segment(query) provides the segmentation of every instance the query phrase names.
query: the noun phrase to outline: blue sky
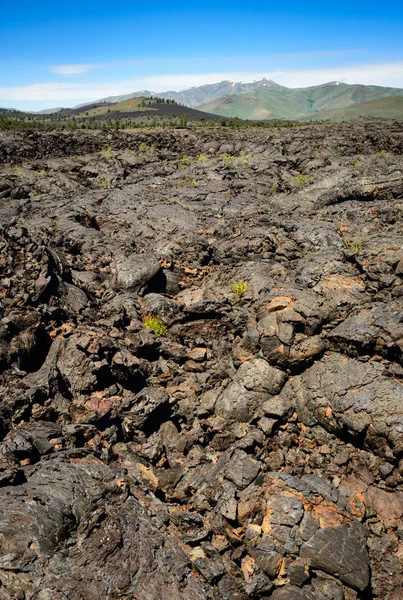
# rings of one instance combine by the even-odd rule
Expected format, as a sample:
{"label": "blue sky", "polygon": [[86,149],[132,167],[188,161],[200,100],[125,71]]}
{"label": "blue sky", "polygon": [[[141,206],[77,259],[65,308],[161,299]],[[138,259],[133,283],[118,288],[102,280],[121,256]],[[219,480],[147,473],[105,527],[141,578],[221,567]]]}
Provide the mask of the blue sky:
{"label": "blue sky", "polygon": [[51,106],[71,106],[103,97],[144,89],[155,91],[176,90],[221,80],[250,81],[266,76],[291,87],[314,85],[337,79],[352,83],[360,83],[403,87],[403,1],[378,2],[357,0],[341,0],[336,3],[282,1],[248,2],[212,2],[206,0],[202,3],[151,0],[106,2],[102,0],[17,2],[1,0],[0,35],[0,106],[37,110]]}

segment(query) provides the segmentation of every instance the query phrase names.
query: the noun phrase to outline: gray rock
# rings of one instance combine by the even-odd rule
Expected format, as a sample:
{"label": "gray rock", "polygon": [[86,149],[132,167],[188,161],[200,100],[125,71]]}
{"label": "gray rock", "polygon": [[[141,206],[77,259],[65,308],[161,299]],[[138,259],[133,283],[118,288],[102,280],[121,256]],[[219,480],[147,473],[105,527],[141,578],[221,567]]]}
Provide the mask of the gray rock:
{"label": "gray rock", "polygon": [[[52,556],[90,508],[94,500],[107,491],[112,476],[102,462],[89,457],[75,458],[67,453],[53,461],[44,461],[29,474],[26,484],[16,487],[0,489],[1,520],[0,525],[0,569],[29,570],[37,560],[41,561]],[[15,526],[17,515],[19,526]]]}
{"label": "gray rock", "polygon": [[291,413],[294,407],[292,401],[288,398],[284,396],[277,395],[265,401],[262,405],[262,409],[265,414],[278,419],[282,419],[287,416]]}
{"label": "gray rock", "polygon": [[270,497],[267,502],[267,505],[272,515],[271,523],[276,524],[291,526],[297,525],[301,520],[304,513],[302,502],[295,497],[279,495]]}
{"label": "gray rock", "polygon": [[158,316],[165,324],[170,325],[177,319],[180,313],[180,308],[176,302],[159,294],[151,293],[144,296],[142,303],[143,308],[146,315]]}
{"label": "gray rock", "polygon": [[286,374],[278,369],[271,367],[264,359],[256,359],[253,361],[242,364],[234,377],[234,381],[243,385],[246,390],[257,392],[263,391],[270,395],[275,395],[281,390],[287,378]]}
{"label": "gray rock", "polygon": [[300,587],[309,582],[310,576],[309,568],[310,564],[309,560],[299,558],[290,564],[287,571],[287,574],[290,580],[290,585],[296,585]]}
{"label": "gray rock", "polygon": [[258,567],[272,579],[276,578],[280,570],[282,562],[282,554],[281,554],[275,550],[271,541],[261,540],[254,548],[250,548],[249,552]]}
{"label": "gray rock", "polygon": [[286,585],[286,586],[279,588],[274,591],[270,597],[273,600],[318,600],[317,596],[309,589],[300,588],[296,586],[292,585]]}
{"label": "gray rock", "polygon": [[380,454],[399,453],[403,448],[403,418],[400,407],[403,401],[403,384],[384,375],[383,365],[377,361],[363,362],[334,353],[330,353],[300,376],[295,378],[292,385],[286,390],[286,397],[295,396],[298,413],[302,421],[307,424],[319,423],[329,431],[338,433],[347,432],[351,439],[360,440],[369,448]]}
{"label": "gray rock", "polygon": [[225,471],[226,477],[236,485],[239,489],[243,489],[249,485],[257,476],[261,468],[261,463],[250,456],[243,451],[237,449],[232,456]]}
{"label": "gray rock", "polygon": [[224,392],[217,400],[215,407],[216,414],[223,417],[229,421],[234,421],[249,422],[253,417],[257,409],[264,403],[267,398],[276,394],[281,390],[287,378],[286,374],[279,370],[270,366],[264,359],[257,359],[249,363],[245,363],[239,368],[232,381]]}
{"label": "gray rock", "polygon": [[79,313],[87,307],[89,306],[89,301],[87,296],[85,292],[81,289],[74,285],[67,283],[63,283],[62,290],[62,302],[65,307],[70,311],[76,314]]}
{"label": "gray rock", "polygon": [[61,375],[69,386],[70,390],[73,395],[83,392],[87,392],[96,388],[97,378],[96,373],[97,367],[93,361],[78,346],[76,339],[70,338],[65,345],[58,358],[57,363],[57,367]]}
{"label": "gray rock", "polygon": [[378,303],[368,310],[364,310],[355,315],[350,316],[328,334],[328,339],[335,349],[344,351],[354,356],[376,352],[395,361],[401,361],[403,354],[403,325],[401,307],[395,303],[386,304]]}
{"label": "gray rock", "polygon": [[151,254],[132,254],[125,258],[117,258],[115,266],[115,273],[113,285],[116,290],[131,291],[137,293],[143,292],[150,281],[162,268],[156,256]]}
{"label": "gray rock", "polygon": [[239,579],[233,577],[227,574],[219,581],[218,585],[218,589],[223,600],[247,600],[248,597],[245,592],[242,588],[243,587]]}
{"label": "gray rock", "polygon": [[330,574],[338,577],[345,584],[359,590],[363,590],[369,585],[369,558],[366,546],[366,536],[364,527],[356,522],[349,527],[342,525],[335,527],[328,527],[324,529],[318,529],[311,538],[301,546],[301,556],[311,559],[312,567],[321,569]]}

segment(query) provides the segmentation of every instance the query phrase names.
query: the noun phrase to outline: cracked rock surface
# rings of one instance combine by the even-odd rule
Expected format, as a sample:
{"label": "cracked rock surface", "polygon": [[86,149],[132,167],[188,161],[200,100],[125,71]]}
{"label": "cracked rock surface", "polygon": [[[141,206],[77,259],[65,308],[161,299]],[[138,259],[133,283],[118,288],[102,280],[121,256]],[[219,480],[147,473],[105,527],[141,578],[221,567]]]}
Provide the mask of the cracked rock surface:
{"label": "cracked rock surface", "polygon": [[399,600],[403,595],[403,124],[389,120],[350,124],[241,129],[209,128],[103,133],[92,132],[0,133],[0,600]]}

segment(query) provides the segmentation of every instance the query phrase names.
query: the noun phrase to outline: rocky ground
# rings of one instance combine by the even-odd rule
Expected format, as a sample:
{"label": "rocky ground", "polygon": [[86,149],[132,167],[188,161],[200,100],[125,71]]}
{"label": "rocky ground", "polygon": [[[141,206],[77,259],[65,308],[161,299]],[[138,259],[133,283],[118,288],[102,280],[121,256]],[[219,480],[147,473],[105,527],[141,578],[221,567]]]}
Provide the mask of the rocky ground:
{"label": "rocky ground", "polygon": [[397,600],[403,598],[403,122],[364,123],[250,130],[207,129],[124,133],[14,133],[0,136],[0,374],[0,600],[208,600]]}

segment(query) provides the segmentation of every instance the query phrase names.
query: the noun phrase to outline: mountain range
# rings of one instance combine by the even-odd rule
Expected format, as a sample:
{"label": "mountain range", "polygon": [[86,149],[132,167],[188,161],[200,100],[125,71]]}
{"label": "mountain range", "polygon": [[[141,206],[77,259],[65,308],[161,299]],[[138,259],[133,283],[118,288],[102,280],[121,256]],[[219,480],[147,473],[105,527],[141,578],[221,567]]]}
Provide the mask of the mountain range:
{"label": "mountain range", "polygon": [[[120,96],[102,98],[99,102],[118,102],[142,96],[159,97],[174,100],[178,103],[206,112],[222,116],[255,120],[278,119],[320,119],[329,118],[334,119],[346,117],[369,116],[382,116],[403,117],[402,103],[398,99],[403,96],[403,89],[397,88],[345,83],[336,81],[305,88],[288,88],[268,79],[252,82],[235,82],[227,81],[195,87],[177,92],[171,91],[157,93],[147,90],[143,90]],[[387,97],[395,99],[387,102],[379,102]]]}
{"label": "mountain range", "polygon": [[336,120],[361,117],[378,117],[403,118],[403,89],[359,84],[348,84],[338,81],[331,82],[320,85],[303,88],[287,88],[267,78],[252,82],[238,82],[226,81],[194,87],[179,91],[155,92],[148,90],[142,90],[123,95],[105,97],[93,102],[80,105],[71,109],[54,108],[41,111],[37,114],[70,113],[78,114],[97,105],[107,107],[116,112],[127,112],[126,102],[140,98],[161,98],[173,100],[180,105],[203,112],[224,117],[254,120],[284,119],[291,120],[320,120],[325,119]]}
{"label": "mountain range", "polygon": [[191,107],[196,107],[204,103],[228,94],[237,94],[258,89],[285,90],[286,88],[271,80],[265,78],[261,80],[252,82],[238,82],[226,81],[189,88],[178,92],[174,91],[160,92],[156,93],[148,90],[143,90],[124,95],[106,97],[99,100],[106,102],[118,102],[138,97],[157,97],[174,100],[176,102]]}
{"label": "mountain range", "polygon": [[359,104],[378,100],[388,97],[403,97],[403,89],[375,86],[351,85],[340,82],[333,82],[325,84],[306,88],[291,89],[283,87],[255,88],[235,94],[227,94],[204,102],[198,106],[199,109],[210,113],[231,117],[238,117],[244,119],[262,120],[276,118],[285,119],[315,118],[319,112],[344,109]]}

